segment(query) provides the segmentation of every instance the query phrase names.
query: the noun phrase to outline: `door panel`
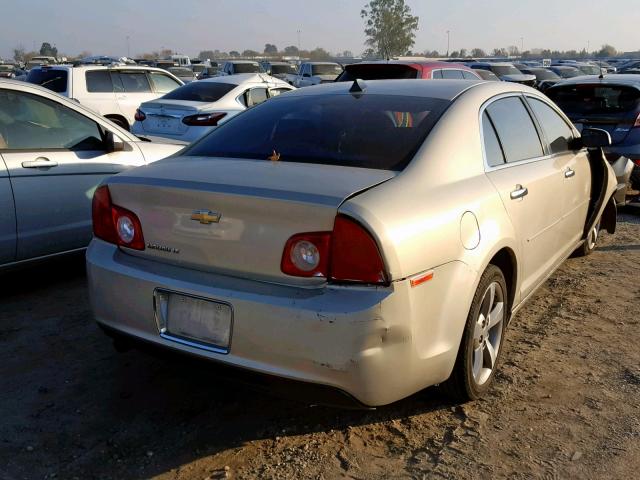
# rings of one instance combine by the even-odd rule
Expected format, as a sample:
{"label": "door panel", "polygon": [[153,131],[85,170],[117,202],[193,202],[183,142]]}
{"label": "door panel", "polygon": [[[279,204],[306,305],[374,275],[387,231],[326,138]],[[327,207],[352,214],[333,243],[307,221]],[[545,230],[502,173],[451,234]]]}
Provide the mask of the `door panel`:
{"label": "door panel", "polygon": [[[17,260],[25,259],[85,247],[91,239],[92,234],[91,215],[91,203],[94,190],[104,179],[122,171],[130,164],[144,164],[137,148],[128,152],[116,152],[109,154],[94,151],[80,152],[59,151],[55,152],[19,152],[3,153],[9,172],[14,195],[17,220]],[[24,166],[37,159],[39,164],[50,162],[52,167],[29,168]]]}
{"label": "door panel", "polygon": [[[500,194],[501,198],[514,227],[520,243],[522,253],[520,274],[522,278],[521,287],[521,296],[526,297],[542,278],[546,276],[559,259],[560,235],[560,228],[563,210],[563,202],[561,177],[553,158],[546,158],[487,172],[488,176]],[[527,193],[521,198],[512,199],[512,193],[520,189],[527,189]]]}
{"label": "door panel", "polygon": [[0,265],[14,261],[16,253],[16,228],[15,211],[12,190],[6,167],[0,154],[0,205],[3,205],[0,209]]}
{"label": "door panel", "polygon": [[556,156],[555,160],[557,167],[562,173],[561,179],[563,196],[563,218],[561,226],[561,244],[563,253],[568,253],[581,238],[585,225],[589,205],[591,185],[591,171],[586,153],[582,151],[576,155],[572,152]]}

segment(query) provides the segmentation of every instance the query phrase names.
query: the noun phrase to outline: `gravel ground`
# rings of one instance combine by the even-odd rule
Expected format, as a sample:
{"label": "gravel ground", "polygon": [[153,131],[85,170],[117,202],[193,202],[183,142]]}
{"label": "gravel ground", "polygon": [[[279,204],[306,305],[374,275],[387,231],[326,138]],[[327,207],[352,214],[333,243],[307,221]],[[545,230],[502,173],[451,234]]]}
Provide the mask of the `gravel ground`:
{"label": "gravel ground", "polygon": [[596,252],[586,259],[569,259],[515,318],[507,333],[502,364],[495,386],[486,399],[459,406],[451,403],[434,388],[377,411],[344,411],[303,405],[255,391],[221,379],[209,365],[155,357],[136,351],[118,354],[90,317],[82,258],[3,275],[0,299],[0,479],[147,479],[286,478],[297,479],[474,478],[636,478],[640,464],[640,314],[640,221],[636,211],[623,211],[616,236],[604,235]]}

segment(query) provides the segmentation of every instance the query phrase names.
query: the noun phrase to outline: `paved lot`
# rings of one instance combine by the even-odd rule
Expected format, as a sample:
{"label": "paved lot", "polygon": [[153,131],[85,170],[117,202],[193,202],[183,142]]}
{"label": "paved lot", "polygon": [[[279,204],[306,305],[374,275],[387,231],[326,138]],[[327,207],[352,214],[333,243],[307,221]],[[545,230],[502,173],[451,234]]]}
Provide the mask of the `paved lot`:
{"label": "paved lot", "polygon": [[587,259],[569,259],[514,320],[508,333],[502,368],[492,393],[484,400],[461,406],[452,405],[433,388],[394,405],[371,412],[342,411],[308,406],[276,398],[223,380],[208,365],[158,358],[136,351],[118,354],[93,322],[89,310],[82,259],[55,263],[0,277],[3,286],[0,301],[0,479],[76,478],[81,479],[332,478],[634,478],[640,468],[640,223],[635,212],[625,212],[615,236],[604,235],[597,251]]}

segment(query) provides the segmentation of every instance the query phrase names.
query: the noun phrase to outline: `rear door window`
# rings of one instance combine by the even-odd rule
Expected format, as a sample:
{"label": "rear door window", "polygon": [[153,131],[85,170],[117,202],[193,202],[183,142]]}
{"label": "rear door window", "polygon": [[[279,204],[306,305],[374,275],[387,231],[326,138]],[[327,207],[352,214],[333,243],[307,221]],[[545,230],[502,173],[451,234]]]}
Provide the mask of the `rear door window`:
{"label": "rear door window", "polygon": [[145,72],[129,72],[121,71],[120,73],[120,77],[125,92],[130,93],[151,93],[151,87],[148,79]]}
{"label": "rear door window", "polygon": [[294,95],[282,95],[247,111],[223,124],[200,141],[185,150],[184,155],[224,158],[245,158],[266,161],[276,151],[280,156],[279,161],[335,165],[390,170],[402,170],[411,160],[450,102],[442,99],[394,95],[366,95],[357,97],[350,95],[304,96]]}
{"label": "rear door window", "polygon": [[161,72],[149,72],[149,77],[156,93],[167,93],[181,86],[181,85],[172,78],[162,73]]}
{"label": "rear door window", "polygon": [[262,103],[268,99],[268,94],[266,88],[254,88],[247,91],[246,96],[246,106],[249,108],[256,105]]}
{"label": "rear door window", "polygon": [[446,69],[442,71],[443,79],[462,79],[464,78],[461,71],[460,70]]}
{"label": "rear door window", "polygon": [[432,73],[432,78],[435,79],[443,79],[443,74],[442,70],[434,70]]}
{"label": "rear door window", "polygon": [[493,102],[485,109],[494,125],[504,152],[507,163],[511,163],[544,156],[542,145],[533,121],[522,100],[518,97],[508,97]]}
{"label": "rear door window", "polygon": [[503,152],[493,125],[486,111],[483,114],[482,122],[483,136],[486,160],[489,166],[493,167],[501,165],[505,163],[504,153]]}
{"label": "rear door window", "polygon": [[477,75],[471,72],[466,71],[462,70],[464,71],[461,71],[464,79],[474,80],[478,80],[478,79]]}
{"label": "rear door window", "polygon": [[27,82],[39,85],[58,93],[63,93],[67,92],[68,74],[67,70],[57,69],[32,69],[27,76]]}
{"label": "rear door window", "polygon": [[551,154],[561,153],[569,150],[569,143],[573,138],[573,134],[572,130],[558,113],[545,103],[529,96],[527,100],[539,122],[549,144]]}
{"label": "rear door window", "polygon": [[96,71],[87,71],[85,75],[86,83],[86,87],[88,92],[96,93],[101,92],[107,92],[112,93],[114,90],[110,72],[107,70],[98,70]]}

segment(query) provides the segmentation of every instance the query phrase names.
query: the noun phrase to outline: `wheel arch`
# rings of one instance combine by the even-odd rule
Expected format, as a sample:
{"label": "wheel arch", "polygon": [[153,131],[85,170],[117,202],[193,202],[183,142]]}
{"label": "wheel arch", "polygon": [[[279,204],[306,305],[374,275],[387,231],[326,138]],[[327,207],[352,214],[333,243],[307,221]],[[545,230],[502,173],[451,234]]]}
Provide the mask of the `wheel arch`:
{"label": "wheel arch", "polygon": [[517,290],[518,280],[518,268],[517,259],[514,251],[508,247],[503,247],[495,253],[489,261],[487,265],[494,265],[500,269],[504,275],[508,290],[507,294],[508,298],[509,312],[509,318],[507,319],[507,323],[509,322],[511,317],[510,313],[515,301],[515,295]]}

